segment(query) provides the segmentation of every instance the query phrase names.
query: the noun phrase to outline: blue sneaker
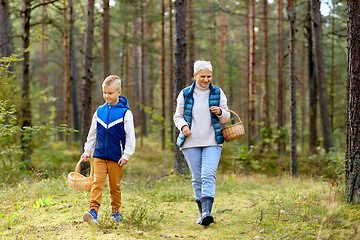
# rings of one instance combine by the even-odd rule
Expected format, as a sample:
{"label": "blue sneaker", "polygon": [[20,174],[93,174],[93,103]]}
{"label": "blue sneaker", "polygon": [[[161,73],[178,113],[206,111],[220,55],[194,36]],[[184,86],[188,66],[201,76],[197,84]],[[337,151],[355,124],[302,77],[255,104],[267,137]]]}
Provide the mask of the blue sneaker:
{"label": "blue sneaker", "polygon": [[122,220],[122,216],[120,212],[113,212],[112,214],[111,212],[111,216],[114,221],[116,221],[121,222]]}
{"label": "blue sneaker", "polygon": [[83,216],[83,220],[93,226],[98,225],[97,218],[98,220],[97,213],[94,209],[92,209],[88,212],[85,212]]}

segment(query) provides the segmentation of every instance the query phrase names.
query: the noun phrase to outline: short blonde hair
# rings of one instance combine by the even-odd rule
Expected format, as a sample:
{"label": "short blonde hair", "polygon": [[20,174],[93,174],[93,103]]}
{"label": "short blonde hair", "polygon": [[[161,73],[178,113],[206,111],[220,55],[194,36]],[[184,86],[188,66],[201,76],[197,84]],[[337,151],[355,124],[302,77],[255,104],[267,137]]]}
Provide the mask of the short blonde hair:
{"label": "short blonde hair", "polygon": [[114,84],[114,86],[117,90],[121,90],[121,80],[118,76],[114,75],[109,75],[103,82],[102,87],[106,86],[110,86],[110,85]]}
{"label": "short blonde hair", "polygon": [[212,72],[212,66],[210,61],[198,60],[196,62],[195,60],[194,67],[194,74],[196,75],[202,70],[207,70]]}

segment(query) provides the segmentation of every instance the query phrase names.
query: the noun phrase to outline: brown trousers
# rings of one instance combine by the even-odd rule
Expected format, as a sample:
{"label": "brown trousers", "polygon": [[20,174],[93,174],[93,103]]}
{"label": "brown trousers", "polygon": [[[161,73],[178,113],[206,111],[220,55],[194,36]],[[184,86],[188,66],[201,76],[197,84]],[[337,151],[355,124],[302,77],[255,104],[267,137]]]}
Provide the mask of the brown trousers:
{"label": "brown trousers", "polygon": [[102,195],[105,184],[106,179],[107,175],[109,180],[108,179],[111,200],[112,212],[118,212],[121,205],[121,181],[123,174],[123,167],[120,167],[117,163],[113,161],[100,159],[98,158],[94,158],[94,180],[91,191],[90,205],[90,209],[94,209],[97,213],[101,205],[100,203],[101,201]]}

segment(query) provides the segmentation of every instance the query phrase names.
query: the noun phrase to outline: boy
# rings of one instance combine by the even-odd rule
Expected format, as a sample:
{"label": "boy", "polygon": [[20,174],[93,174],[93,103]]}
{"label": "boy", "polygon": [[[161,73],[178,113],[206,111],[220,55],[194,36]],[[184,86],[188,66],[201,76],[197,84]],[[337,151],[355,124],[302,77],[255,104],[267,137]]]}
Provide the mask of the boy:
{"label": "boy", "polygon": [[131,155],[135,152],[135,136],[132,111],[131,113],[127,99],[121,95],[121,81],[119,77],[114,75],[110,75],[104,81],[102,85],[103,97],[106,103],[99,107],[93,116],[92,122],[84,148],[84,152],[81,157],[83,162],[89,161],[89,156],[94,148],[94,180],[91,191],[90,206],[90,211],[84,213],[83,220],[91,225],[97,225],[98,212],[107,175],[108,175],[112,210],[111,216],[113,220],[122,221],[122,217],[119,211],[121,203],[121,181],[123,173],[123,166],[127,164]]}

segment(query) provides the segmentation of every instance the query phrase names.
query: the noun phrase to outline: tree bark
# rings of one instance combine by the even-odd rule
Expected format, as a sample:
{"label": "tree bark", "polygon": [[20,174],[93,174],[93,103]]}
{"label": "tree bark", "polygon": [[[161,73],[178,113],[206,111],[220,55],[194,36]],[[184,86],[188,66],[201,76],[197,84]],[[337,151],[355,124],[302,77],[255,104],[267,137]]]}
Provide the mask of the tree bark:
{"label": "tree bark", "polygon": [[195,53],[195,42],[194,27],[194,23],[193,10],[194,8],[192,0],[188,0],[188,6],[189,24],[188,31],[189,35],[189,39],[188,43],[189,47],[189,65],[188,72],[187,85],[191,85],[194,71]]}
{"label": "tree bark", "polygon": [[[23,48],[25,51],[23,55],[22,70],[21,80],[22,98],[22,103],[20,109],[20,113],[21,119],[20,121],[22,130],[26,131],[26,128],[31,126],[31,116],[30,93],[30,59],[30,55],[29,51],[27,51],[30,45],[30,24],[31,4],[31,0],[23,0],[22,17],[22,21],[23,37],[22,35],[23,43]],[[31,141],[31,137],[23,135],[21,137],[21,146],[22,154],[21,158],[26,168],[31,169],[31,154],[32,150],[30,145]]]}
{"label": "tree bark", "polygon": [[[170,112],[171,116],[173,116],[174,112],[174,103],[173,105],[174,99],[174,94],[173,96],[174,90],[174,71],[173,50],[173,16],[172,11],[173,7],[172,4],[172,0],[169,0],[169,82],[170,102]],[[174,143],[174,125],[172,117],[171,117],[169,118],[170,128],[170,135],[171,143]],[[194,66],[193,65],[194,60],[190,58],[190,66]],[[190,26],[190,34],[192,31]],[[190,16],[190,21],[192,21]],[[190,36],[190,40],[191,42],[191,38]]]}
{"label": "tree bark", "polygon": [[[48,83],[48,76],[46,70],[46,68],[47,64],[45,60],[46,44],[46,39],[42,38],[44,39],[41,39],[40,54],[40,63],[41,73],[40,88],[44,89],[47,87]],[[44,37],[46,35],[45,32],[46,23],[45,25],[46,9],[46,5],[42,5],[41,8],[42,19],[43,23],[41,25],[41,33]],[[47,108],[47,104],[41,101],[39,104],[40,104],[40,109],[42,116],[47,116],[48,114]],[[41,0],[42,4],[46,0]],[[44,95],[48,95],[47,91]],[[41,122],[45,123],[44,121]]]}
{"label": "tree bark", "polygon": [[[216,44],[217,40],[216,30],[217,28],[217,15],[216,17],[217,8],[216,6],[217,2],[215,1],[211,1],[213,6],[212,7],[212,16],[210,21],[212,21],[212,29],[211,34],[212,32],[212,37],[211,42],[212,40],[211,51],[211,58],[212,66],[214,67],[218,63],[217,46]],[[212,77],[213,79],[217,79],[214,73]]]}
{"label": "tree bark", "polygon": [[83,152],[83,148],[86,141],[88,132],[91,124],[92,116],[91,108],[92,82],[92,59],[93,61],[92,52],[93,35],[94,15],[94,0],[88,0],[87,8],[86,29],[85,33],[84,54],[83,74],[82,89],[82,112],[81,135],[81,152]]}
{"label": "tree bark", "polygon": [[249,139],[248,143],[249,147],[254,144],[254,139],[256,134],[255,131],[255,107],[256,89],[256,85],[255,68],[256,64],[255,45],[255,39],[256,41],[255,32],[255,8],[254,3],[251,3],[249,7],[249,28],[250,38],[249,42],[250,48],[249,74],[249,121],[249,129],[248,133]]}
{"label": "tree bark", "polygon": [[[220,76],[219,82],[220,80],[220,86],[223,90],[224,88],[224,73],[225,55],[225,47],[226,33],[227,31],[226,26],[227,28],[226,23],[225,12],[223,11],[221,11],[220,16],[221,20],[220,39],[220,67],[219,72]],[[226,4],[226,0],[222,0],[221,3],[224,8],[225,8]]]}
{"label": "tree bark", "polygon": [[246,35],[245,48],[246,52],[245,54],[246,58],[245,62],[246,68],[245,78],[246,106],[245,110],[246,114],[247,124],[247,129],[250,129],[247,132],[248,147],[249,149],[252,144],[251,140],[250,127],[249,107],[250,105],[250,91],[249,93],[250,85],[250,77],[249,79],[250,73],[250,41],[249,14],[249,0],[245,0],[246,18],[246,23],[245,27],[246,31]]}
{"label": "tree bark", "polygon": [[306,111],[306,105],[307,101],[306,94],[306,73],[305,69],[306,63],[306,43],[305,45],[306,40],[304,39],[302,43],[301,58],[300,67],[299,65],[300,70],[301,80],[301,94],[302,98],[301,103],[301,142],[302,154],[305,154],[305,145],[306,147],[305,140],[306,116],[307,116]]}
{"label": "tree bark", "polygon": [[[73,4],[72,0],[69,0],[68,5],[69,3],[69,15],[70,19],[69,30],[69,39],[70,57],[69,55],[70,61],[70,71],[71,93],[72,114],[73,122],[73,128],[77,130],[80,130],[79,116],[77,92],[77,84],[76,84],[78,77],[76,62],[76,48],[74,44],[74,27],[73,25],[75,20],[73,8]],[[74,135],[74,139],[75,141],[79,141],[79,133],[75,132]]]}
{"label": "tree bark", "polygon": [[162,105],[161,103],[162,109],[162,118],[161,125],[162,145],[162,149],[165,149],[165,123],[166,113],[165,108],[166,110],[165,101],[165,22],[164,18],[165,10],[165,4],[164,0],[162,0],[161,3],[161,10],[162,8],[161,17],[161,97]]}
{"label": "tree bark", "polygon": [[263,114],[266,131],[266,135],[270,135],[270,127],[269,106],[269,90],[268,69],[268,27],[267,20],[268,16],[267,12],[268,6],[267,0],[263,0],[263,26],[264,30],[263,49],[263,69],[264,85],[265,89],[264,94],[264,114]]}
{"label": "tree bark", "polygon": [[[175,0],[175,11],[176,33],[175,61],[175,87],[174,96],[177,97],[181,90],[185,87],[186,79],[186,47],[185,24],[186,15],[185,12],[185,0]],[[187,164],[182,153],[176,143],[174,147],[175,149],[175,157],[174,172],[177,174],[184,174],[188,172]],[[175,143],[179,133],[179,130],[175,127],[175,137],[174,135]],[[176,106],[176,100],[173,105]]]}
{"label": "tree bark", "polygon": [[360,5],[359,1],[347,0],[347,14],[348,22],[347,20],[348,37],[347,41],[348,51],[348,61],[347,92],[348,96],[347,109],[347,127],[346,152],[345,156],[346,160],[345,165],[345,183],[346,201],[349,203],[360,203],[360,154],[359,150],[360,142],[360,117],[359,119],[360,111],[360,67],[359,63],[360,59],[360,46],[358,42],[358,37],[360,34],[360,18],[359,20],[360,12]]}
{"label": "tree bark", "polygon": [[103,68],[103,79],[110,75],[110,59],[109,52],[110,44],[109,37],[110,17],[110,11],[109,0],[103,0],[103,20],[102,39],[102,48],[103,62],[102,60]]}
{"label": "tree bark", "polygon": [[[69,128],[71,125],[71,89],[70,70],[70,63],[69,48],[70,50],[69,43],[69,34],[68,25],[67,8],[68,10],[67,0],[64,0],[64,8],[63,12],[64,24],[64,69],[65,91],[65,123]],[[70,136],[66,133],[65,137],[68,148],[70,146],[71,140]]]}
{"label": "tree bark", "polygon": [[330,114],[328,97],[327,86],[327,81],[325,71],[325,67],[323,51],[322,30],[320,8],[320,0],[311,0],[312,8],[311,6],[313,28],[314,44],[315,53],[314,57],[316,64],[316,72],[318,83],[318,90],[320,107],[321,119],[322,130],[323,140],[323,146],[326,152],[332,151],[333,145],[333,135],[331,127]]}
{"label": "tree bark", "polygon": [[[331,72],[330,89],[330,93],[329,97],[330,103],[330,117],[332,133],[334,130],[334,109],[335,111],[334,102],[334,89],[335,69],[335,61],[334,63],[335,57],[335,34],[332,34],[331,39]],[[334,0],[332,0],[332,3],[333,7],[331,13],[331,23],[332,33],[335,33],[335,23],[334,4]]]}
{"label": "tree bark", "polygon": [[[134,84],[135,104],[135,117],[134,119],[135,127],[138,127],[141,121],[140,116],[141,116],[140,109],[140,105],[141,101],[140,96],[140,92],[139,73],[139,59],[138,46],[135,44],[133,44],[133,62],[134,66],[133,71]],[[136,17],[135,18],[133,22],[133,37],[136,37],[138,29],[138,23]]]}
{"label": "tree bark", "polygon": [[277,42],[278,40],[277,49],[276,63],[277,73],[277,78],[276,82],[277,88],[277,128],[279,135],[278,142],[278,146],[277,150],[279,155],[283,155],[285,148],[284,140],[282,136],[283,126],[283,85],[282,64],[283,53],[282,48],[283,44],[282,35],[282,17],[283,19],[282,10],[283,0],[278,0],[277,3],[278,18],[277,23]]}
{"label": "tree bark", "polygon": [[308,15],[306,23],[307,39],[308,50],[307,54],[308,64],[308,74],[309,96],[309,154],[316,154],[317,144],[317,84],[316,75],[314,70],[313,51],[312,27],[311,12],[311,4],[309,0],[308,5]]}
{"label": "tree bark", "polygon": [[142,0],[141,3],[141,43],[141,77],[142,81],[141,94],[141,110],[140,114],[141,124],[141,146],[143,146],[143,139],[146,135],[146,114],[145,109],[147,105],[147,95],[148,73],[148,64],[147,53],[145,49],[146,29],[146,11],[144,11],[145,2],[144,4]]}
{"label": "tree bark", "polygon": [[[10,15],[9,1],[7,0],[1,0],[0,3],[0,53],[2,57],[8,57],[12,54],[13,50],[12,33],[11,34],[12,29],[12,25]],[[12,73],[13,71],[13,65],[11,64],[7,70],[8,71]]]}
{"label": "tree bark", "polygon": [[289,59],[290,81],[289,86],[290,84],[290,100],[291,104],[290,108],[291,120],[290,125],[291,131],[290,136],[291,152],[290,175],[293,176],[297,176],[297,154],[296,129],[296,93],[295,82],[296,78],[295,73],[295,30],[296,32],[295,25],[295,8],[296,8],[294,0],[288,0],[287,13],[290,25],[290,55]]}

